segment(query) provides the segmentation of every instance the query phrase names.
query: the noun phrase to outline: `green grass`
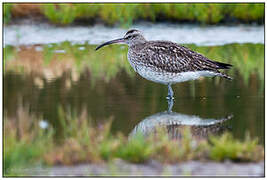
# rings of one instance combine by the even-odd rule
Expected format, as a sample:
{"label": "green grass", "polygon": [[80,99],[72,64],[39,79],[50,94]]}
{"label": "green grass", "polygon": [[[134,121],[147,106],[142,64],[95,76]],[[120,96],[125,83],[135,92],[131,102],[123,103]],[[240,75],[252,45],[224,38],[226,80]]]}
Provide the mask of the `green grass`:
{"label": "green grass", "polygon": [[63,123],[69,124],[62,127],[63,135],[58,142],[54,135],[55,131],[51,125],[46,129],[41,129],[38,125],[41,118],[31,117],[27,108],[21,107],[21,116],[16,119],[16,123],[10,119],[4,119],[4,176],[16,176],[23,175],[19,169],[34,166],[35,164],[52,165],[61,164],[66,165],[70,165],[82,163],[99,163],[108,162],[113,159],[119,158],[134,163],[143,163],[150,159],[154,159],[164,163],[176,163],[189,160],[211,160],[222,161],[227,159],[237,161],[259,161],[264,159],[264,150],[262,146],[258,144],[257,140],[252,139],[248,136],[243,142],[235,139],[228,133],[216,137],[214,136],[207,139],[198,140],[193,138],[189,129],[185,127],[179,140],[170,139],[165,128],[159,127],[155,132],[148,136],[145,136],[139,133],[131,137],[127,137],[119,133],[115,135],[110,133],[111,120],[100,126],[93,127],[90,123],[90,119],[85,112],[78,114],[72,113],[60,107],[58,110]]}
{"label": "green grass", "polygon": [[260,159],[263,155],[264,154],[255,153],[255,151],[258,147],[257,148],[258,141],[257,139],[251,140],[250,136],[248,134],[246,137],[243,143],[234,139],[231,134],[226,133],[220,137],[211,137],[210,140],[211,145],[210,148],[210,158],[214,160],[221,161],[227,159],[229,159],[235,161],[245,161],[249,160],[256,161]]}
{"label": "green grass", "polygon": [[[68,4],[64,3],[56,4],[50,4],[41,4],[40,12],[45,17],[52,23],[63,25],[69,24],[77,20],[90,21],[94,22],[100,20],[108,25],[120,24],[121,26],[128,27],[135,21],[140,20],[146,20],[154,22],[164,20],[178,22],[196,22],[202,24],[214,24],[224,22],[228,22],[234,20],[238,22],[247,23],[254,22],[264,24],[264,3],[233,3],[229,4],[225,3],[170,3],[163,4],[151,3],[138,3],[124,4],[116,3],[102,4],[98,3],[82,4],[77,3],[75,4]],[[12,20],[12,3],[7,3],[3,5],[7,10],[4,16],[5,19]]]}
{"label": "green grass", "polygon": [[153,146],[146,141],[145,137],[141,134],[138,134],[129,140],[130,141],[123,140],[127,142],[122,142],[118,148],[115,154],[116,157],[129,161],[135,163],[143,163],[149,159],[153,153]]}
{"label": "green grass", "polygon": [[74,20],[76,16],[76,12],[77,10],[73,8],[73,6],[69,4],[59,4],[59,6],[57,9],[55,5],[51,4],[48,4],[43,6],[45,18],[46,16],[51,22],[59,24],[68,24],[74,21]]}
{"label": "green grass", "polygon": [[[4,141],[3,146],[4,156],[3,161],[4,159],[4,175],[11,176],[24,175],[19,173],[21,169],[27,168],[43,161],[42,156],[51,148],[52,136],[53,133],[51,128],[46,132],[38,126],[39,118],[35,117],[31,117],[28,110],[23,110],[19,112],[20,116],[18,122],[14,122],[14,120],[12,120],[5,122],[4,131]],[[16,126],[16,129],[13,127]],[[38,121],[34,120],[38,119]]]}
{"label": "green grass", "polygon": [[3,18],[4,24],[5,24],[9,23],[12,17],[11,10],[12,12],[12,4],[4,4],[3,7],[4,5],[3,12]]}
{"label": "green grass", "polygon": [[11,176],[20,175],[24,175],[18,173],[19,170],[33,166],[34,164],[38,164],[38,162],[42,161],[42,157],[46,152],[49,148],[49,141],[50,141],[49,137],[41,138],[43,137],[38,137],[38,139],[34,140],[30,140],[30,142],[28,142],[24,140],[18,140],[14,138],[10,137],[6,137],[8,138],[5,138],[4,149],[4,174],[7,175]]}

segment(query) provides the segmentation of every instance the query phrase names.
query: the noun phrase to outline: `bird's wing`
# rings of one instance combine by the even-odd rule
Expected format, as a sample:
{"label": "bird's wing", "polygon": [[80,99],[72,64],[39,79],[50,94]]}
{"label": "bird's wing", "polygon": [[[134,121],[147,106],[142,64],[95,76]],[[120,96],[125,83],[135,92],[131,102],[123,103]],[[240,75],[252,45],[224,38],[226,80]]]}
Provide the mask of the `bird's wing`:
{"label": "bird's wing", "polygon": [[225,69],[230,67],[231,65],[226,64],[212,61],[202,55],[187,48],[171,42],[163,41],[153,41],[146,45],[140,52],[141,55],[140,60],[145,64],[156,70],[160,71],[178,73],[188,71],[200,71],[204,70],[219,71],[216,69]]}

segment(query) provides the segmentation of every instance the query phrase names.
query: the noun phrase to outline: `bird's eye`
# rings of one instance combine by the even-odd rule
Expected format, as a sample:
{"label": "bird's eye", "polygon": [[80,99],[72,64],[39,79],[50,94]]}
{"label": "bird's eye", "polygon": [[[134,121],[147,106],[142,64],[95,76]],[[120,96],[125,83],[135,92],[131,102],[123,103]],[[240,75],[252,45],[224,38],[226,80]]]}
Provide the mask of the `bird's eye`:
{"label": "bird's eye", "polygon": [[131,36],[127,36],[127,37],[124,38],[126,39],[130,39]]}
{"label": "bird's eye", "polygon": [[134,35],[130,35],[124,38],[127,39],[132,39],[137,36],[136,34]]}

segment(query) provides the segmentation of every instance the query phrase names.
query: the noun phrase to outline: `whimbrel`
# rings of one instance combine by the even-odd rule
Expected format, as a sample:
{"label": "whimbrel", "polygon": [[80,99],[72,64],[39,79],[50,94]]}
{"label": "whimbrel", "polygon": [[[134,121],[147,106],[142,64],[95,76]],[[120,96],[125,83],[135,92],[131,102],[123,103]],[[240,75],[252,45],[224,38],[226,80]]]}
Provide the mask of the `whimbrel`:
{"label": "whimbrel", "polygon": [[208,77],[219,76],[228,79],[233,79],[225,74],[219,71],[219,69],[229,69],[232,65],[211,60],[200,54],[189,49],[185,47],[169,41],[147,41],[139,30],[131,29],[126,33],[124,37],[106,42],[98,46],[96,49],[97,50],[104,46],[116,43],[123,43],[129,45],[128,54],[128,60],[130,64],[137,73],[146,79],[158,83],[164,84],[168,86],[168,94],[167,99],[173,99],[173,91],[171,85],[177,83],[197,79],[201,77]]}

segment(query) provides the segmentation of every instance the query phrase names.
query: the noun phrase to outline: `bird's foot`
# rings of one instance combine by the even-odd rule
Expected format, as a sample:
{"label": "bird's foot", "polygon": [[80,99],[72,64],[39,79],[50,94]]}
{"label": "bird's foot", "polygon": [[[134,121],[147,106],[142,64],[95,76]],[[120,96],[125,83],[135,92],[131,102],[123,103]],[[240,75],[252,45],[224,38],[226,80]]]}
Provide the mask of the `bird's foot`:
{"label": "bird's foot", "polygon": [[169,95],[165,97],[167,98],[165,99],[170,100],[174,100],[174,97],[170,95]]}

